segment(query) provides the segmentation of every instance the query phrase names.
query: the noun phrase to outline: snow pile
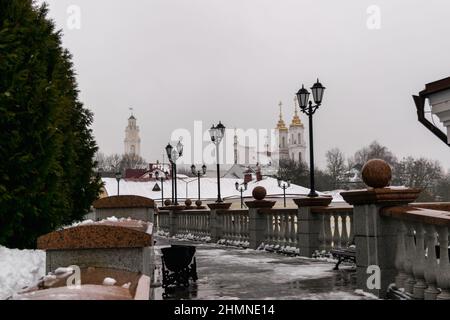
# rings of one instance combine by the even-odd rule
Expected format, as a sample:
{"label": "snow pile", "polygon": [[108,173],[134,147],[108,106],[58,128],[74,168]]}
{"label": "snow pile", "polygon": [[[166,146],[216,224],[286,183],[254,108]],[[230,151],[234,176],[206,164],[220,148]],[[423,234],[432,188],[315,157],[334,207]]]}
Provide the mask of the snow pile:
{"label": "snow pile", "polygon": [[16,292],[28,286],[35,284],[39,279],[45,275],[45,252],[40,250],[24,250],[10,249],[0,246],[0,300],[4,300]]}
{"label": "snow pile", "polygon": [[174,236],[177,239],[187,240],[196,241],[209,242],[211,241],[211,237],[209,236],[200,236],[189,233],[185,234],[178,234]]}
{"label": "snow pile", "polygon": [[221,239],[216,243],[218,244],[230,246],[232,246],[244,248],[248,248],[250,244],[249,245],[249,241],[230,240],[228,239]]}
{"label": "snow pile", "polygon": [[156,233],[157,236],[165,237],[169,237],[170,236],[169,232],[167,232],[163,230],[158,230]]}
{"label": "snow pile", "polygon": [[366,297],[372,299],[380,300],[379,299],[379,298],[373,294],[366,292],[361,289],[356,289],[354,292],[355,294]]}
{"label": "snow pile", "polygon": [[300,253],[298,248],[286,245],[273,244],[269,244],[261,243],[257,250],[264,250],[270,252],[274,252],[282,254],[291,255],[299,255]]}
{"label": "snow pile", "polygon": [[114,278],[106,277],[103,281],[103,285],[108,286],[114,286],[117,282]]}
{"label": "snow pile", "polygon": [[71,274],[74,272],[73,268],[69,267],[60,267],[58,268],[54,271],[55,276],[56,275],[60,275]]}

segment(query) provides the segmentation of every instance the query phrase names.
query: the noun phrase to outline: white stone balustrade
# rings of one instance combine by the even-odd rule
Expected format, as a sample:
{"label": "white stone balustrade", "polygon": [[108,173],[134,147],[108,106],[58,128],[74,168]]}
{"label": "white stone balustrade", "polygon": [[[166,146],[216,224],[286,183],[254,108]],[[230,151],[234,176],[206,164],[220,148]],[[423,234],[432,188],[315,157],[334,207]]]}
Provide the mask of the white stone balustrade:
{"label": "white stone balustrade", "polygon": [[450,273],[449,250],[449,238],[450,216],[448,211],[434,210],[439,208],[438,203],[434,209],[417,207],[421,204],[413,204],[409,206],[395,207],[385,209],[382,214],[396,219],[397,229],[397,248],[395,260],[395,265],[398,273],[395,279],[395,289],[400,291],[407,297],[414,299],[439,300],[450,300]]}
{"label": "white stone balustrade", "polygon": [[319,233],[318,237],[319,249],[326,252],[334,248],[343,247],[347,247],[353,243],[353,209],[350,207],[343,207],[339,208],[332,207],[322,208],[313,208],[312,213],[318,216],[319,226]]}
{"label": "white stone balustrade", "polygon": [[297,247],[298,241],[297,235],[298,211],[297,209],[273,209],[269,210],[265,210],[263,214],[265,215],[266,225],[266,231],[264,243],[267,245],[273,246],[278,248],[289,247]]}

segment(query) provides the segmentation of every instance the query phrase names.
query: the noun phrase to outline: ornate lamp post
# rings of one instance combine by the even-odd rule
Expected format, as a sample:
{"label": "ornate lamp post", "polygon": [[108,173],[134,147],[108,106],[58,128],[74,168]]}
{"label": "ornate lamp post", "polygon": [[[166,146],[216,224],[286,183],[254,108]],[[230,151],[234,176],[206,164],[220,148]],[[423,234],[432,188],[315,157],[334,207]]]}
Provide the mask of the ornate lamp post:
{"label": "ornate lamp post", "polygon": [[117,181],[117,196],[121,195],[120,194],[120,181],[122,178],[122,173],[119,171],[118,170],[115,174],[115,177]]}
{"label": "ornate lamp post", "polygon": [[161,189],[160,187],[161,193],[161,205],[164,206],[164,180],[167,179],[168,179],[168,172],[165,172],[165,177],[159,177],[159,171],[155,171],[155,178],[157,181],[159,180],[161,184]]}
{"label": "ornate lamp post", "polygon": [[283,189],[284,207],[286,207],[286,189],[290,187],[291,185],[291,184],[290,180],[286,181],[281,180],[283,179],[278,179],[278,186],[282,189]]}
{"label": "ornate lamp post", "polygon": [[166,152],[172,168],[172,197],[174,205],[179,205],[178,203],[177,192],[177,175],[176,162],[183,154],[183,145],[180,140],[176,145],[176,149],[169,143],[166,147]]}
{"label": "ornate lamp post", "polygon": [[240,191],[241,206],[241,210],[244,206],[243,197],[243,192],[247,190],[248,186],[247,182],[244,182],[241,186],[238,181],[237,183],[236,181],[235,186],[236,189],[239,193]]}
{"label": "ornate lamp post", "polygon": [[313,140],[313,115],[316,111],[321,105],[325,88],[318,80],[311,89],[315,105],[313,103],[309,98],[310,94],[307,89],[304,88],[304,84],[302,87],[297,93],[297,97],[301,111],[306,114],[309,118],[309,137],[310,159],[310,192],[307,197],[319,197],[315,190],[314,171],[314,163]]}
{"label": "ornate lamp post", "polygon": [[220,161],[219,154],[219,145],[223,138],[226,130],[225,126],[219,121],[219,124],[216,126],[213,125],[209,131],[211,137],[211,141],[215,144],[216,148],[217,168],[217,176],[218,192],[218,196],[216,202],[217,203],[222,203],[223,201],[221,197],[220,186],[220,168],[219,159]]}
{"label": "ornate lamp post", "polygon": [[205,175],[207,170],[206,164],[202,166],[202,170],[197,170],[195,165],[194,164],[191,166],[191,170],[192,174],[197,176],[198,180],[198,201],[201,201],[201,187],[200,180],[201,176]]}

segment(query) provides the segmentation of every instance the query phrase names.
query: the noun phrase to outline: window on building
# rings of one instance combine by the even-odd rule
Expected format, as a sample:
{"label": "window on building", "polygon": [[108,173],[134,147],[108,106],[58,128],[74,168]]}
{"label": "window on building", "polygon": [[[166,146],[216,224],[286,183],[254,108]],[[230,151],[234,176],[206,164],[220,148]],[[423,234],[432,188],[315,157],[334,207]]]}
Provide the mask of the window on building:
{"label": "window on building", "polygon": [[300,145],[301,141],[301,135],[302,134],[298,133],[298,142]]}
{"label": "window on building", "polygon": [[282,147],[285,148],[286,144],[285,137],[282,137]]}
{"label": "window on building", "polygon": [[299,162],[302,162],[302,154],[303,153],[299,152]]}
{"label": "window on building", "polygon": [[133,145],[131,145],[130,150],[131,154],[135,154],[135,146]]}

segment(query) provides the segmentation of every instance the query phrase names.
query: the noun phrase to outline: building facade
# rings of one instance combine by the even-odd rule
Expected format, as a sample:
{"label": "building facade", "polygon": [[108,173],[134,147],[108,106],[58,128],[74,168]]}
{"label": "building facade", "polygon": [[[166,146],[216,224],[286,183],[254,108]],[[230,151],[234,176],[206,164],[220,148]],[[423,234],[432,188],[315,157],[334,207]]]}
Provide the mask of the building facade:
{"label": "building facade", "polygon": [[297,101],[298,100],[294,99],[294,115],[290,124],[288,128],[283,120],[282,107],[281,101],[279,105],[280,110],[279,119],[276,128],[277,137],[279,150],[278,151],[278,156],[279,160],[291,160],[298,163],[306,161],[306,144],[304,134],[304,126],[299,116],[298,111]]}
{"label": "building facade", "polygon": [[139,128],[136,123],[136,119],[133,114],[129,117],[128,121],[128,125],[125,130],[124,151],[125,154],[136,156],[140,156],[140,146],[141,140],[139,134]]}

